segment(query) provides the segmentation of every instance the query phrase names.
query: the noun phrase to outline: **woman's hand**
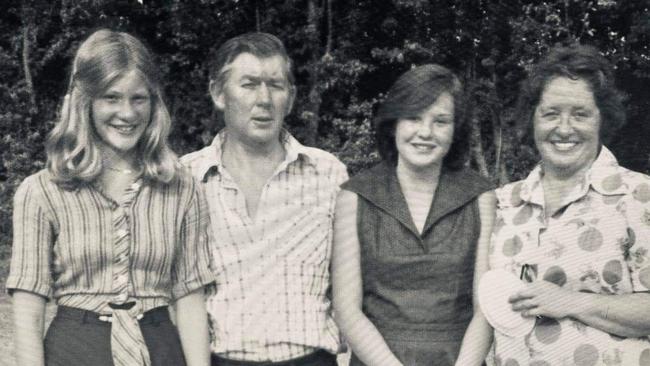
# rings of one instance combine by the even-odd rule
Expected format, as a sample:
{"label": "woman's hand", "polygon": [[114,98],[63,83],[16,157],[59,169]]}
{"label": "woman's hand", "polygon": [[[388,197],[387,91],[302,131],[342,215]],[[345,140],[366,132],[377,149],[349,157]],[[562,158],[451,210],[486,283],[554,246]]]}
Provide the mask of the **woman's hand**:
{"label": "woman's hand", "polygon": [[553,283],[542,280],[528,284],[526,289],[520,291],[510,297],[509,300],[513,311],[521,312],[522,316],[527,317],[544,316],[558,319],[566,317],[570,315],[571,305],[575,299],[580,293],[565,289]]}
{"label": "woman's hand", "polygon": [[637,293],[614,295],[608,295],[576,292],[568,290],[546,281],[537,281],[529,284],[525,290],[520,291],[509,298],[513,310],[520,312],[525,317],[542,316],[558,319],[568,317],[576,319],[587,325],[601,330],[605,332],[623,337],[645,337],[650,336],[650,293]]}

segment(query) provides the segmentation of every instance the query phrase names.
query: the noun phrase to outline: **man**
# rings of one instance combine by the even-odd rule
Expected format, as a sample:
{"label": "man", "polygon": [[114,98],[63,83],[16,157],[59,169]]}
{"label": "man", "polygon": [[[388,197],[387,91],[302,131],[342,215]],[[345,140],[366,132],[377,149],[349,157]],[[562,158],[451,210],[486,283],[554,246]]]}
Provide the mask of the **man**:
{"label": "man", "polygon": [[341,183],[348,179],[345,166],[332,155],[322,150],[303,146],[282,127],[284,119],[291,109],[296,95],[290,60],[281,41],[274,36],[263,33],[249,33],[230,39],[218,49],[210,73],[209,91],[216,108],[223,113],[225,127],[206,148],[183,157],[184,162],[202,184],[209,202],[214,240],[212,247],[213,265],[217,280],[216,290],[208,296],[207,303],[211,326],[213,365],[258,365],[261,361],[273,365],[336,365],[336,354],[340,347],[338,330],[332,319],[330,301],[326,294],[330,285],[329,265],[331,248],[333,206]]}

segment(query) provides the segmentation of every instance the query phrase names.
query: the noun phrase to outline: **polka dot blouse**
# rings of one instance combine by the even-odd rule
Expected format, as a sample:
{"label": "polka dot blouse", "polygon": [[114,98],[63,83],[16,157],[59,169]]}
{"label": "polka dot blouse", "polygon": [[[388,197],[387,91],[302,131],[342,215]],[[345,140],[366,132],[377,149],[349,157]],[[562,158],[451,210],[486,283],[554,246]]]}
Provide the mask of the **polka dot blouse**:
{"label": "polka dot blouse", "polygon": [[[603,147],[598,157],[586,174],[584,180],[566,198],[560,210],[548,218],[544,212],[544,194],[541,182],[542,168],[537,166],[525,180],[509,184],[497,190],[498,211],[489,254],[490,268],[504,268],[519,276],[523,264],[530,266],[526,276],[529,281],[545,280],[574,291],[613,295],[650,291],[650,177],[621,167],[609,150]],[[583,366],[606,365],[650,365],[650,338],[623,338],[611,335],[570,318],[558,319],[542,318],[537,321],[532,333],[524,337],[512,338],[495,331],[494,360],[497,365],[534,365],[538,366],[571,365]]]}

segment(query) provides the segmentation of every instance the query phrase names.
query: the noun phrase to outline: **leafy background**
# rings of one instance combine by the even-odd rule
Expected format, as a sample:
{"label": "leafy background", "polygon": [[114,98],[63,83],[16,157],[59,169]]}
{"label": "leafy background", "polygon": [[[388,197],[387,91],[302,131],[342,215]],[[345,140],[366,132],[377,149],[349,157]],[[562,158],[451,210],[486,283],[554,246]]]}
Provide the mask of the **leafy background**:
{"label": "leafy background", "polygon": [[433,62],[449,67],[463,79],[467,94],[471,135],[467,164],[500,184],[522,177],[537,160],[535,149],[526,143],[524,126],[513,115],[518,86],[531,65],[554,44],[578,42],[595,45],[616,66],[619,86],[627,95],[628,123],[610,146],[624,166],[643,172],[650,171],[647,117],[650,113],[650,4],[648,0],[557,0],[543,1],[509,0],[157,0],[102,0],[3,0],[0,15],[0,259],[9,257],[11,236],[11,197],[22,178],[44,167],[44,141],[56,118],[65,89],[71,60],[80,41],[100,26],[130,32],[144,40],[157,54],[164,75],[166,98],[175,123],[171,143],[180,155],[204,146],[223,125],[207,94],[207,58],[225,40],[240,33],[258,30],[276,34],[284,41],[297,66],[298,99],[286,125],[302,142],[334,152],[354,172],[377,161],[370,120],[374,109],[397,76],[414,65]]}

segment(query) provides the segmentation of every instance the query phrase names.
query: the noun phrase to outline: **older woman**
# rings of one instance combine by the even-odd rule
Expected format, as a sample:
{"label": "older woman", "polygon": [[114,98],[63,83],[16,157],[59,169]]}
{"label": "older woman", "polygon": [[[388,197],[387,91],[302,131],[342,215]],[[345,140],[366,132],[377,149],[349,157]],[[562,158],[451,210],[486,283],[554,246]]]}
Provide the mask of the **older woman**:
{"label": "older woman", "polygon": [[509,184],[497,191],[498,210],[489,257],[490,268],[503,268],[519,275],[526,264],[524,276],[529,282],[526,289],[510,296],[511,308],[526,317],[536,317],[536,326],[527,337],[509,337],[495,330],[495,362],[501,365],[650,365],[650,269],[650,177],[623,168],[603,144],[624,122],[624,113],[619,92],[615,89],[612,67],[595,49],[583,46],[554,49],[545,60],[536,66],[523,88],[521,98],[522,114],[532,125],[535,143],[542,161],[524,180]]}
{"label": "older woman", "polygon": [[460,82],[449,70],[437,65],[424,65],[404,73],[391,88],[375,119],[378,147],[384,161],[375,167],[360,174],[343,184],[336,208],[332,266],[333,298],[337,321],[353,352],[351,365],[454,365],[464,333],[473,316],[472,293],[475,254],[478,246],[487,249],[494,211],[495,202],[490,183],[477,174],[462,168],[464,134]]}

